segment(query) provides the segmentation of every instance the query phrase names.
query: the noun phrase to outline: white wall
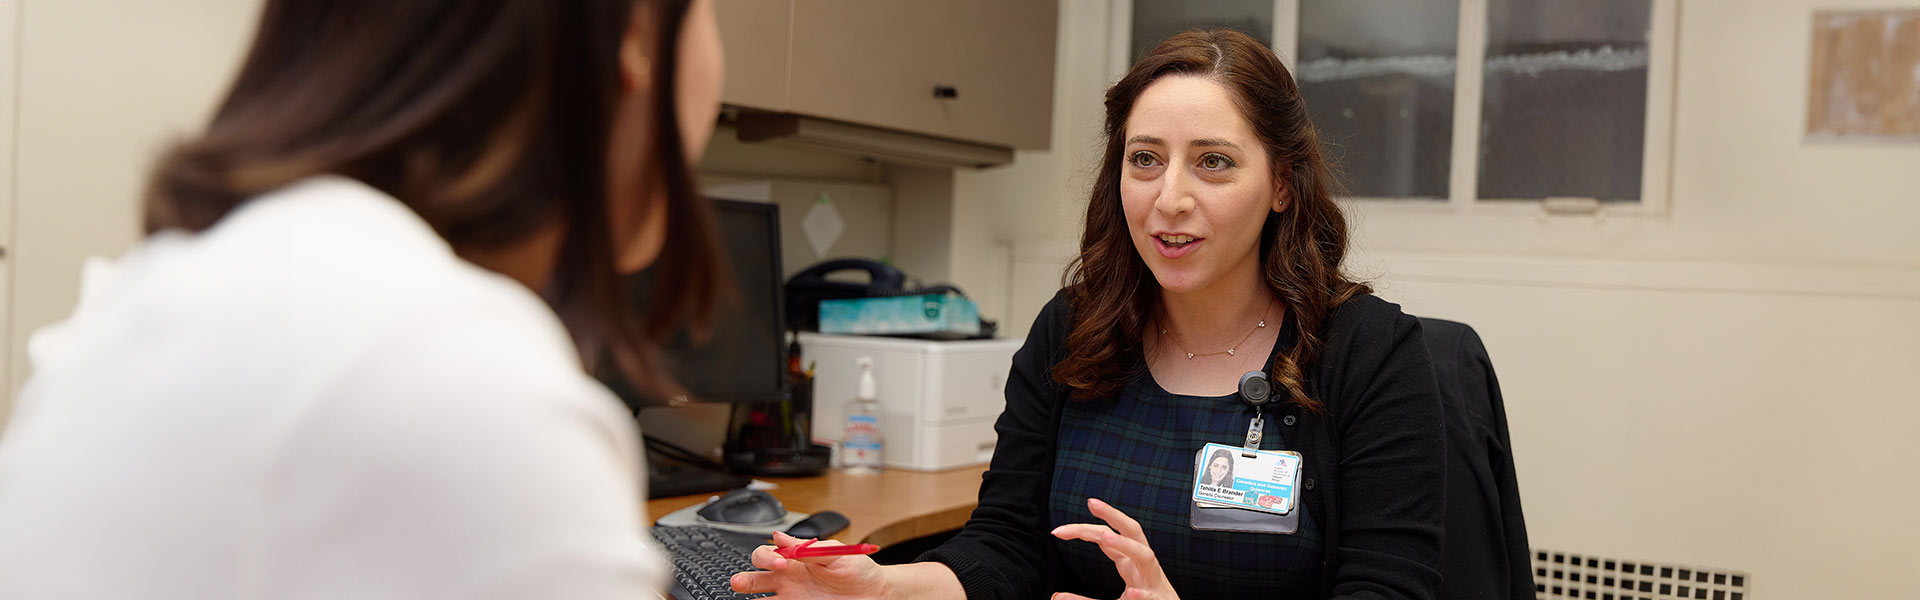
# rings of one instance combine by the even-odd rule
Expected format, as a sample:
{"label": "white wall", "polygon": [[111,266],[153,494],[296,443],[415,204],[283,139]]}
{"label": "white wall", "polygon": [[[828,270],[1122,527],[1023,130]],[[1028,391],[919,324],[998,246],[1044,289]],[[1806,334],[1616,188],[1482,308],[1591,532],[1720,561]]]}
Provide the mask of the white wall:
{"label": "white wall", "polygon": [[[1352,204],[1356,252],[1351,265],[1411,313],[1458,319],[1478,328],[1494,356],[1508,405],[1532,542],[1537,546],[1608,556],[1748,570],[1759,598],[1909,597],[1904,571],[1920,546],[1920,472],[1906,463],[1920,452],[1920,394],[1907,381],[1920,353],[1920,145],[1804,144],[1812,10],[1822,8],[1914,7],[1906,0],[1689,0],[1681,2],[1669,212],[1656,217],[1563,218]],[[1008,321],[1025,324],[1053,291],[1075,239],[1097,144],[1108,40],[1104,0],[1063,0],[1053,152],[1023,153],[1010,169],[956,175],[956,202],[990,206],[994,234],[1015,248]]]}
{"label": "white wall", "polygon": [[1920,407],[1905,380],[1920,353],[1920,303],[1911,298],[1728,291],[1674,287],[1596,287],[1533,281],[1459,281],[1389,276],[1386,294],[1413,312],[1473,323],[1490,346],[1506,398],[1531,540],[1536,546],[1610,557],[1687,563],[1752,571],[1755,590],[1763,598],[1904,598],[1904,574],[1920,538],[1912,510],[1917,492],[1910,459],[1920,448],[1910,430],[1920,419]]}
{"label": "white wall", "polygon": [[[954,264],[967,259],[955,250],[954,243],[958,229],[955,225],[956,205],[953,185],[954,169],[906,166],[888,166],[887,177],[895,192],[894,197],[896,208],[891,229],[893,263],[910,275],[924,280],[947,281],[954,277]],[[970,291],[970,285],[961,287]]]}
{"label": "white wall", "polygon": [[13,223],[15,180],[16,106],[18,79],[19,21],[20,5],[16,2],[0,2],[0,427],[4,427],[11,403],[11,361],[7,358],[9,345],[13,303],[10,277],[13,270]]}
{"label": "white wall", "polygon": [[1455,318],[1479,328],[1493,352],[1506,393],[1532,542],[1540,546],[1625,558],[1673,561],[1750,570],[1759,598],[1905,597],[1910,594],[1903,573],[1920,542],[1920,520],[1911,509],[1920,491],[1909,457],[1919,453],[1920,394],[1906,381],[1920,354],[1920,187],[1920,146],[1805,144],[1812,11],[1817,7],[1856,8],[1873,2],[1768,1],[1681,3],[1671,211],[1663,218],[1606,220],[1411,214],[1360,206],[1360,241],[1375,268],[1384,267],[1384,294],[1418,313]]}
{"label": "white wall", "polygon": [[20,24],[17,87],[6,91],[18,97],[12,241],[8,257],[12,268],[10,356],[11,380],[5,387],[9,397],[27,375],[24,345],[31,332],[70,313],[77,296],[79,267],[85,256],[117,255],[138,239],[139,196],[152,161],[168,142],[189,135],[203,123],[242,57],[258,12],[258,0],[171,0],[165,3],[103,0],[14,0]]}

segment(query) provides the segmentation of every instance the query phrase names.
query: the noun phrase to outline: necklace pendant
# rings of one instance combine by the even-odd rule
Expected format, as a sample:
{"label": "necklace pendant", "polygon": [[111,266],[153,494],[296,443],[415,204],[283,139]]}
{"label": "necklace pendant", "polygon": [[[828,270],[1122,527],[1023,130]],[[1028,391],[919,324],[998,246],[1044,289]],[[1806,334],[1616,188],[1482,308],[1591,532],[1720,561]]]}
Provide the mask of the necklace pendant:
{"label": "necklace pendant", "polygon": [[1190,352],[1188,352],[1184,354],[1186,354],[1186,358],[1190,360],[1194,358],[1194,354]]}
{"label": "necklace pendant", "polygon": [[1229,356],[1233,356],[1234,354],[1234,350],[1233,348],[1229,348],[1226,352]]}

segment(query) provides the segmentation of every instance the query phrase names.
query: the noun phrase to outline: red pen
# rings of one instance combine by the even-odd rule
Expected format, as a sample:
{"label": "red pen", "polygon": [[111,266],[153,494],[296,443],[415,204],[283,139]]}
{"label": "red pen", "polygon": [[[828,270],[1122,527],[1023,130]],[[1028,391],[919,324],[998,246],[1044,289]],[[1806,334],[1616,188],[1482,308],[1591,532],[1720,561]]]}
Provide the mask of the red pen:
{"label": "red pen", "polygon": [[776,553],[788,559],[812,557],[848,555],[867,555],[879,551],[879,546],[872,544],[842,545],[828,546],[812,546],[817,540],[809,539],[796,546],[777,549]]}

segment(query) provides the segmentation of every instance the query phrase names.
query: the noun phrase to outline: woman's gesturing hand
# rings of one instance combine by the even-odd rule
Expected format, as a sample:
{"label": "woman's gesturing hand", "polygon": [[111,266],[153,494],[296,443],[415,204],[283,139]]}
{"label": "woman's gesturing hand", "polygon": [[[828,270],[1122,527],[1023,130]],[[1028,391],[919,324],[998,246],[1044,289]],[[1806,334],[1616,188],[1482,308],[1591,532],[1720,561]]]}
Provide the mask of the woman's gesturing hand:
{"label": "woman's gesturing hand", "polygon": [[[737,573],[730,578],[731,588],[740,593],[775,593],[775,597],[786,600],[829,600],[876,599],[884,597],[886,584],[879,565],[865,555],[850,555],[789,559],[776,554],[776,549],[799,545],[804,541],[776,531],[773,535],[774,546],[759,546],[751,555],[752,565],[765,571]],[[839,541],[823,540],[814,546],[842,545]]]}
{"label": "woman's gesturing hand", "polygon": [[[1127,586],[1120,600],[1177,600],[1178,595],[1172,588],[1146,539],[1138,522],[1101,500],[1089,498],[1088,505],[1093,515],[1107,522],[1108,526],[1092,524],[1074,524],[1064,525],[1053,530],[1053,535],[1064,540],[1081,540],[1095,543],[1115,564],[1118,573]],[[1061,593],[1054,596],[1054,600],[1092,600],[1075,594]]]}

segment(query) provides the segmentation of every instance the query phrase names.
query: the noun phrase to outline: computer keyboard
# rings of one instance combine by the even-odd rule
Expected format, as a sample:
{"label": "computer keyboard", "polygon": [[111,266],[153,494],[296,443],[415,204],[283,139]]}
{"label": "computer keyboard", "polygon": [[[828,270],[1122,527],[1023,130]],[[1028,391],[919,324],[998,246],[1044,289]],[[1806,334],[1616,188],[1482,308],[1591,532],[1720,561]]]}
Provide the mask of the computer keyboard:
{"label": "computer keyboard", "polygon": [[763,537],[700,526],[655,526],[651,528],[655,539],[664,547],[672,559],[674,568],[674,584],[670,594],[677,600],[730,600],[768,597],[772,594],[742,594],[732,590],[728,581],[733,574],[754,569],[750,562],[750,553],[763,542]]}

